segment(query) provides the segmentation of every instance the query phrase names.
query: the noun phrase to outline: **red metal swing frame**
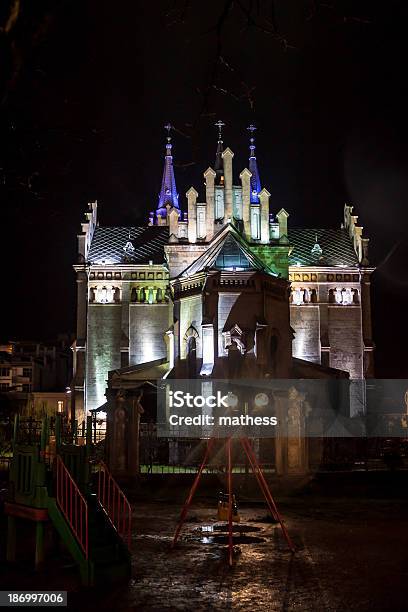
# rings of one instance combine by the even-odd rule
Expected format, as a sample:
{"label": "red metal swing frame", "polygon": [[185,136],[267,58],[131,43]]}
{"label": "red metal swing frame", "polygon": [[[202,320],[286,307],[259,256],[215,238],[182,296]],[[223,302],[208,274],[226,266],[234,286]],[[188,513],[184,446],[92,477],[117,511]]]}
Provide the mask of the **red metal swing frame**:
{"label": "red metal swing frame", "polygon": [[[295,553],[295,547],[288,533],[274,500],[269,486],[267,482],[248,438],[244,437],[239,439],[242,447],[248,459],[259,486],[265,498],[269,510],[274,520],[280,525],[284,537],[291,552]],[[190,506],[213,447],[216,438],[210,438],[207,443],[207,447],[201,464],[185,502],[182,508],[178,524],[176,528],[172,544],[172,549],[176,546]],[[225,444],[226,450],[227,476],[228,502],[228,562],[229,566],[233,566],[233,534],[232,471],[231,438],[228,437]]]}

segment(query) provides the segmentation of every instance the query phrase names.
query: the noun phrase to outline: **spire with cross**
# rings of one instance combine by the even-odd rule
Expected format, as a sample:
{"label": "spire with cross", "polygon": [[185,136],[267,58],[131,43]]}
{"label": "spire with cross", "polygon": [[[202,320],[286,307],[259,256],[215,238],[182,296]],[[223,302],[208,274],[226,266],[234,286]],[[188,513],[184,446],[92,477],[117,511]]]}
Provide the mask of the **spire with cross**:
{"label": "spire with cross", "polygon": [[247,129],[250,133],[249,160],[249,169],[252,175],[250,180],[251,190],[250,199],[251,203],[259,203],[259,194],[261,190],[261,184],[258,170],[256,157],[255,152],[255,139],[254,134],[257,128],[252,124],[250,124]]}
{"label": "spire with cross", "polygon": [[178,195],[176,187],[173,164],[171,137],[172,126],[169,122],[163,127],[167,132],[167,137],[166,150],[163,174],[161,190],[160,189],[158,207],[156,211],[156,215],[160,215],[162,217],[166,217],[167,213],[167,206],[175,207],[179,211]]}
{"label": "spire with cross", "polygon": [[216,154],[215,165],[214,169],[216,173],[216,182],[219,183],[221,182],[221,177],[223,177],[223,161],[222,156],[223,150],[222,129],[225,125],[224,121],[219,120],[214,124],[218,129],[218,140]]}

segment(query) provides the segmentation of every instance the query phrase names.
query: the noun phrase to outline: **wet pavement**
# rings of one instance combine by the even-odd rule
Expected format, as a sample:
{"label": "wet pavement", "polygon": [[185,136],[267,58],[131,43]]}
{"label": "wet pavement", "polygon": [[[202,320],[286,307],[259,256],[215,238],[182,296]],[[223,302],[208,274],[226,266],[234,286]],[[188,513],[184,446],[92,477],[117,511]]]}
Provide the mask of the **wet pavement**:
{"label": "wet pavement", "polygon": [[[219,610],[282,611],[364,611],[372,610],[397,612],[408,609],[408,547],[407,502],[374,500],[328,500],[294,498],[281,504],[287,527],[297,548],[295,556],[290,553],[278,525],[269,523],[263,505],[240,507],[241,523],[234,539],[235,552],[233,569],[226,564],[225,527],[216,521],[215,502],[203,501],[192,509],[176,550],[169,549],[180,509],[179,504],[157,503],[134,504],[133,576],[129,585],[101,590],[85,591],[80,588],[74,568],[65,566],[64,573],[51,566],[35,578],[36,587],[69,589],[69,609],[84,610],[95,606],[99,610],[184,611]],[[20,589],[29,588],[33,581],[29,574],[9,573],[7,582],[10,589],[17,579]]]}

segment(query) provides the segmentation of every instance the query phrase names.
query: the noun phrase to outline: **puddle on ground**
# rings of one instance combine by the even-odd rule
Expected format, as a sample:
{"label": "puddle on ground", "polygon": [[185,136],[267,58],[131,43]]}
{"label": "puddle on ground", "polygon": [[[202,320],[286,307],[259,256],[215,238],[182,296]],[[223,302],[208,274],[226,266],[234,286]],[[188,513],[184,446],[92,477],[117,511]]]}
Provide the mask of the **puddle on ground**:
{"label": "puddle on ground", "polygon": [[[214,525],[205,525],[198,527],[195,531],[202,535],[200,542],[204,544],[228,544],[228,524],[216,524]],[[253,544],[265,542],[266,538],[246,534],[250,533],[263,531],[260,527],[243,524],[233,524],[233,540],[234,544]]]}
{"label": "puddle on ground", "polygon": [[[233,535],[233,544],[252,544],[261,543],[266,541],[266,539],[261,537],[255,536],[249,536],[242,534],[237,535]],[[217,535],[206,536],[202,537],[200,541],[205,544],[228,544],[229,539],[228,534],[215,534]]]}
{"label": "puddle on ground", "polygon": [[[223,532],[228,533],[228,524],[216,524],[214,525],[204,525],[197,528],[196,531],[199,531],[201,533],[216,533]],[[262,528],[256,526],[243,524],[239,524],[233,523],[233,529],[234,533],[245,534],[247,533],[258,532],[262,530]]]}

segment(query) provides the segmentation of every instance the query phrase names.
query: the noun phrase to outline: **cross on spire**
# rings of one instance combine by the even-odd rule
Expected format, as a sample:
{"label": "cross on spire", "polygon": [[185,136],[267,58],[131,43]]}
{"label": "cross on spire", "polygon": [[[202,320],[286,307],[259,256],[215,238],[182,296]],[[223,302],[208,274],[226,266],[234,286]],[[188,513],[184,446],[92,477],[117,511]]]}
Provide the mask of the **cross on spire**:
{"label": "cross on spire", "polygon": [[216,183],[221,184],[223,180],[223,162],[222,155],[223,151],[222,128],[226,125],[222,120],[218,120],[214,125],[218,128],[218,142],[217,146],[215,164],[214,168],[216,173]]}
{"label": "cross on spire", "polygon": [[170,133],[173,127],[168,121],[164,126],[164,128],[167,132],[167,140],[170,144],[171,138]]}
{"label": "cross on spire", "polygon": [[249,169],[252,175],[250,181],[251,186],[251,190],[250,199],[251,203],[259,203],[259,193],[261,190],[261,186],[259,174],[257,166],[255,151],[255,141],[254,134],[257,129],[255,125],[251,123],[247,128],[250,134],[250,143],[249,150],[250,148],[249,163]]}
{"label": "cross on spire", "polygon": [[247,128],[247,129],[250,133],[250,148],[251,152],[254,152],[255,151],[255,147],[254,142],[255,142],[254,133],[255,132],[257,128],[252,124],[250,124]]}
{"label": "cross on spire", "polygon": [[222,141],[222,129],[225,125],[225,124],[222,120],[218,120],[214,125],[218,128],[218,140],[221,141]]}

